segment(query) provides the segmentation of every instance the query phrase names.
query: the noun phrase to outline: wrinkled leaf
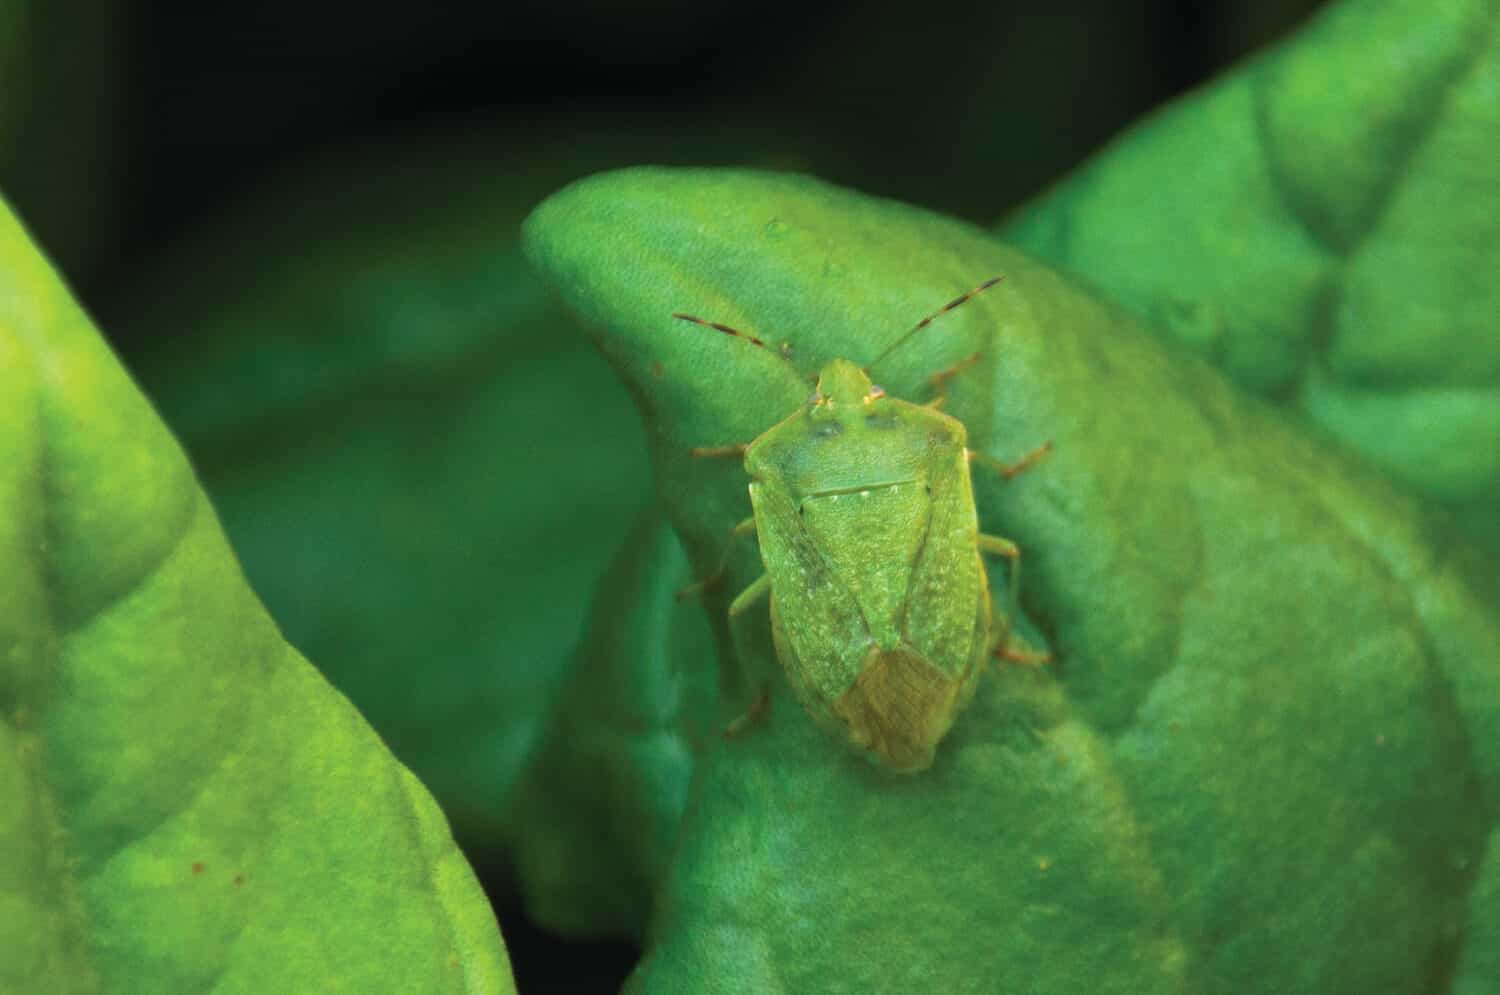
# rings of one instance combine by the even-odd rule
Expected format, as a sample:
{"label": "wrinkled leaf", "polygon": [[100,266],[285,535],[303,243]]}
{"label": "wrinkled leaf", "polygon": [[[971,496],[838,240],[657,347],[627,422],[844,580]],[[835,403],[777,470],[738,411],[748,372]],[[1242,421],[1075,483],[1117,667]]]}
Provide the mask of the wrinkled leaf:
{"label": "wrinkled leaf", "polygon": [[1146,121],[1004,226],[1002,235],[1040,258],[1080,275],[1218,365],[1240,385],[1273,399],[1359,450],[1409,486],[1454,510],[1474,533],[1500,545],[1500,280],[1500,7],[1493,0],[1350,0],[1333,6],[1294,40]]}
{"label": "wrinkled leaf", "polygon": [[0,629],[0,990],[65,994],[93,992],[500,992],[514,990],[492,913],[429,794],[386,750],[353,708],[286,644],[243,580],[215,516],[182,453],[8,211],[0,222]]}
{"label": "wrinkled leaf", "polygon": [[[1013,667],[986,681],[925,774],[905,779],[879,773],[815,728],[780,681],[763,609],[726,625],[726,601],[760,572],[752,542],[731,556],[730,581],[706,598],[728,677],[710,729],[740,713],[759,680],[774,681],[771,714],[740,738],[705,742],[635,990],[1416,992],[1454,973],[1486,835],[1500,809],[1500,661],[1495,578],[1454,536],[1370,469],[1305,434],[1186,352],[1166,348],[1126,315],[968,226],[801,179],[749,173],[644,169],[597,176],[552,197],[527,222],[528,253],[590,324],[645,413],[661,493],[700,577],[718,562],[729,526],[750,510],[737,461],[691,459],[690,447],[748,441],[803,401],[818,364],[839,355],[865,363],[923,314],[995,272],[1007,283],[943,319],[882,368],[883,385],[898,396],[924,400],[927,377],[978,350],[982,360],[951,385],[948,409],[968,424],[971,444],[1003,460],[1051,438],[1057,448],[1043,464],[1008,484],[977,475],[980,525],[1017,541],[1024,552],[1023,605],[1058,659],[1046,674]],[[671,319],[674,310],[706,315],[788,349],[800,378],[770,351]]]}

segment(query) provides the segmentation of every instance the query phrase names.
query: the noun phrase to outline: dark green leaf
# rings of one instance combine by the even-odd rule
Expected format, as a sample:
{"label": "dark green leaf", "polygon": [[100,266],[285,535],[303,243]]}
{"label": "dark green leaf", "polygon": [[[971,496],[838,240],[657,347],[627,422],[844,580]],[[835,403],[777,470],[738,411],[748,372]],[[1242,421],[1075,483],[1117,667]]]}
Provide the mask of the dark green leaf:
{"label": "dark green leaf", "polygon": [[550,723],[550,734],[537,753],[516,801],[515,846],[518,872],[534,918],[560,932],[642,937],[653,893],[660,885],[672,854],[696,755],[718,731],[711,714],[718,693],[712,646],[700,608],[675,596],[692,578],[680,545],[658,509],[646,511],[601,587],[592,624]]}
{"label": "dark green leaf", "polygon": [[1500,831],[1490,833],[1485,858],[1470,898],[1470,916],[1465,925],[1466,940],[1465,949],[1452,991],[1456,995],[1494,995],[1500,982]]}

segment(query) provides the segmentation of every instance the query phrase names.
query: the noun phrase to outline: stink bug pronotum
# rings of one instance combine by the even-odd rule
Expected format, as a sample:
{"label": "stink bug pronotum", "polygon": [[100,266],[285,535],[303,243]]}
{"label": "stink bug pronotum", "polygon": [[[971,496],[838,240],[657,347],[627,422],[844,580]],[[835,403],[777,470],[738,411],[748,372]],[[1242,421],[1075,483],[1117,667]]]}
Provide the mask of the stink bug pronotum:
{"label": "stink bug pronotum", "polygon": [[[1012,563],[1012,597],[1019,550],[1012,541],[979,532],[970,476],[970,461],[982,462],[1010,479],[1049,452],[1049,441],[1011,465],[968,449],[964,424],[941,411],[946,381],[978,359],[977,354],[930,377],[937,396],[922,406],[891,397],[871,379],[871,370],[933,320],[1001,281],[996,276],[915,324],[866,366],[838,358],[823,366],[808,402],[748,444],[694,449],[694,456],[743,456],[754,515],[734,527],[729,538],[755,533],[766,572],[733,600],[728,614],[739,615],[769,593],[774,645],[795,694],[816,721],[880,766],[895,772],[917,772],[931,765],[936,747],[970,699],[990,657],[1037,665],[1049,658],[1012,647],[1005,624],[997,632],[982,553],[1004,556]],[[768,349],[759,338],[692,315],[672,315]],[[765,693],[727,732],[742,730],[768,703]],[[701,589],[722,574],[721,569],[683,593]]]}

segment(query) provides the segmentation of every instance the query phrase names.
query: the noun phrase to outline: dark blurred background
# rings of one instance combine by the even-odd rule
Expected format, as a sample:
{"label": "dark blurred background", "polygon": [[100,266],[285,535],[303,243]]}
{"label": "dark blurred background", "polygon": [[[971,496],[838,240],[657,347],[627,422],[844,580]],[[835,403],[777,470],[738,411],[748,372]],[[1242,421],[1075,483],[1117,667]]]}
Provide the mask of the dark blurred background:
{"label": "dark blurred background", "polygon": [[[296,614],[307,599],[278,602],[273,569],[239,519],[268,521],[273,497],[236,504],[230,456],[217,455],[228,428],[194,429],[193,400],[174,402],[173,384],[208,377],[214,361],[200,357],[166,374],[161,355],[191,355],[205,337],[295,337],[289,319],[255,311],[258,292],[314,300],[322,251],[344,260],[377,233],[384,265],[407,229],[431,236],[429,221],[447,186],[508,201],[493,239],[514,242],[514,224],[545,193],[591,171],[642,162],[788,168],[990,225],[1085,158],[1130,122],[1290,30],[1317,5],[1313,0],[1060,0],[975,4],[962,0],[833,2],[670,0],[445,4],[270,0],[253,5],[209,0],[5,0],[0,6],[0,187],[192,451],[256,586],[291,638],[343,688],[442,800],[498,907],[521,992],[615,991],[637,952],[626,940],[558,937],[530,921],[509,871],[501,819],[443,779],[445,767],[336,664],[338,650]],[[244,353],[225,361],[244,371]]]}
{"label": "dark blurred background", "polygon": [[142,259],[279,171],[332,146],[461,121],[510,136],[523,157],[528,130],[584,114],[615,116],[623,127],[669,128],[674,116],[733,129],[740,119],[768,132],[762,156],[843,184],[989,223],[1079,161],[1133,119],[1289,30],[1318,5],[1314,0],[1066,0],[973,4],[957,0],[734,4],[724,0],[482,4],[356,3],[351,0],[269,0],[256,4],[183,0],[7,0],[26,42],[0,74],[27,77],[20,109],[12,109],[0,166],[5,193],[89,301],[105,303]]}

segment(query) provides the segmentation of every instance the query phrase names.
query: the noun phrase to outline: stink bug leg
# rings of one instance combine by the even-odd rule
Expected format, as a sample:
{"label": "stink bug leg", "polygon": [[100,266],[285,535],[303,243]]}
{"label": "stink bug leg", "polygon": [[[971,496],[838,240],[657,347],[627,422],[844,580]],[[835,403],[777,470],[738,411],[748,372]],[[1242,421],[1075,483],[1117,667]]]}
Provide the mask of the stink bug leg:
{"label": "stink bug leg", "polygon": [[[991,657],[1001,662],[1036,668],[1049,664],[1054,660],[1050,653],[1032,650],[1012,634],[1011,628],[1007,625],[999,640],[995,643],[990,653]],[[1019,550],[1007,540],[985,535],[980,535],[980,550],[993,551],[986,548],[986,543],[1002,543],[1010,546],[1012,552],[999,554],[1009,556],[1011,566],[1010,599],[1013,612],[1019,610],[1016,594],[1019,577]]]}
{"label": "stink bug leg", "polygon": [[690,450],[690,455],[699,458],[732,457],[742,458],[748,448],[748,444],[741,443],[732,445],[703,447],[695,447]]}
{"label": "stink bug leg", "polygon": [[[1009,591],[1012,613],[1018,611],[1019,602],[1017,597],[1020,577],[1020,551],[1018,546],[1010,540],[1001,537],[980,533],[976,539],[980,552],[1005,557],[1009,563]],[[991,653],[997,659],[1036,667],[1051,661],[1051,654],[1039,653],[1013,647],[1008,631],[996,644]]]}
{"label": "stink bug leg", "polygon": [[997,471],[1004,479],[1009,480],[1031,468],[1051,451],[1053,443],[1048,440],[1012,463],[1006,463],[979,451],[967,450],[968,459],[972,462],[977,461]]}
{"label": "stink bug leg", "polygon": [[763,683],[756,697],[745,712],[727,724],[723,732],[724,739],[731,739],[743,733],[766,713],[770,707],[770,690],[769,685]]}
{"label": "stink bug leg", "polygon": [[1052,654],[1018,648],[1006,640],[997,645],[992,654],[997,660],[1029,667],[1040,667],[1052,662]]}
{"label": "stink bug leg", "polygon": [[[1014,542],[1004,538],[980,533],[977,544],[981,552],[1005,557],[1010,562],[1009,583],[1010,606],[1013,614],[1019,611],[1020,551]],[[974,450],[966,450],[966,457],[970,463],[977,461],[994,469],[1005,479],[1009,480],[1031,468],[1052,450],[1052,442],[1048,440],[1014,462],[1006,463]],[[1002,661],[1033,667],[1050,663],[1052,659],[1050,654],[1014,647],[1008,634],[994,648],[992,655]]]}
{"label": "stink bug leg", "polygon": [[[725,573],[735,538],[741,535],[754,533],[755,525],[753,516],[731,527],[724,551],[716,568],[705,577],[680,589],[675,596],[679,601],[700,594],[716,585]],[[711,447],[695,447],[689,451],[692,456],[700,458],[733,457],[742,457],[748,448],[748,444],[741,444]]]}
{"label": "stink bug leg", "polygon": [[767,596],[771,591],[770,574],[763,574],[735,598],[729,607],[728,614],[732,617],[738,616],[763,597]]}
{"label": "stink bug leg", "polygon": [[[1049,439],[1013,463],[1005,463],[976,450],[965,449],[965,458],[971,463],[977,461],[996,470],[1004,480],[1009,480],[1031,468],[1051,451],[1052,443]],[[1011,564],[1010,586],[1012,594],[1012,605],[1016,607],[1015,594],[1019,589],[1019,549],[1009,540],[982,534],[978,537],[981,551],[1007,557]]]}
{"label": "stink bug leg", "polygon": [[976,352],[969,356],[929,377],[929,383],[935,392],[934,398],[925,405],[930,408],[941,409],[946,401],[946,386],[947,382],[972,366],[979,361],[982,353]]}
{"label": "stink bug leg", "polygon": [[699,594],[715,585],[725,574],[735,539],[742,535],[755,534],[755,521],[753,516],[738,523],[730,529],[723,553],[715,570],[702,579],[679,590],[675,596],[679,601]]}
{"label": "stink bug leg", "polygon": [[[726,739],[734,737],[745,731],[757,721],[770,707],[770,691],[769,684],[763,683],[755,699],[744,713],[729,723],[723,732]],[[733,600],[727,612],[731,618],[740,615],[761,599],[769,595],[771,591],[770,574],[763,574]]]}

